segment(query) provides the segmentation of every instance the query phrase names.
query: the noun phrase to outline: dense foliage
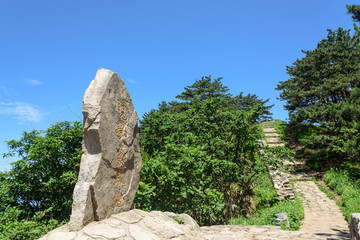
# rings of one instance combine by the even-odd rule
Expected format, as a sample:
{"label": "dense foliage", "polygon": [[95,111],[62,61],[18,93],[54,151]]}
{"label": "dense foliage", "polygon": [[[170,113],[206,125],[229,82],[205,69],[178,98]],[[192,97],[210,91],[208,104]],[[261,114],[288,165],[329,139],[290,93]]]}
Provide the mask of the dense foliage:
{"label": "dense foliage", "polygon": [[[295,201],[286,200],[288,201],[281,201],[280,202],[267,168],[258,171],[257,178],[254,180],[253,185],[254,195],[252,199],[254,205],[251,211],[247,215],[231,219],[230,224],[239,225],[274,225],[275,221],[275,213],[287,212],[290,228],[285,225],[281,225],[282,229],[287,230],[299,230],[301,223],[301,221],[304,217],[304,209],[301,202],[297,197]],[[288,148],[278,147],[266,149],[264,158],[274,166],[286,159],[292,160],[295,153]],[[282,126],[281,121],[277,121],[278,125]]]}
{"label": "dense foliage", "polygon": [[280,99],[286,101],[285,107],[289,112],[291,127],[294,131],[303,127],[314,129],[313,133],[300,140],[308,149],[308,153],[319,159],[351,158],[358,157],[360,152],[360,107],[360,48],[358,35],[351,36],[349,32],[340,28],[335,31],[328,30],[328,37],[319,42],[316,49],[303,52],[306,56],[294,62],[292,66],[287,66],[287,72],[290,76],[289,80],[278,83],[277,90],[281,90]]}
{"label": "dense foliage", "polygon": [[18,156],[20,159],[14,162],[10,171],[0,174],[0,232],[9,239],[32,239],[38,237],[45,232],[54,227],[60,222],[68,220],[71,212],[72,198],[73,189],[77,179],[81,153],[82,129],[82,124],[79,122],[60,122],[50,126],[46,131],[40,131],[34,130],[30,132],[24,132],[20,140],[14,140],[7,142],[10,151],[4,156]]}
{"label": "dense foliage", "polygon": [[58,221],[53,219],[47,220],[44,219],[44,215],[49,211],[38,212],[32,217],[25,218],[21,217],[25,212],[17,207],[12,207],[8,206],[4,211],[0,212],[0,239],[13,240],[30,240],[37,239],[41,236],[45,234],[49,231],[61,225]]}
{"label": "dense foliage", "polygon": [[341,201],[339,205],[345,216],[348,222],[350,222],[352,213],[356,213],[360,212],[360,167],[359,163],[355,163],[350,161],[338,166],[336,166],[330,169],[324,174],[323,178],[328,186],[335,191],[335,193],[341,196]]}
{"label": "dense foliage", "polygon": [[[212,79],[211,76],[206,76],[198,80],[193,84],[189,86],[185,87],[185,91],[175,97],[181,101],[162,102],[159,106],[159,109],[156,111],[167,112],[179,112],[186,111],[190,107],[195,104],[197,104],[213,98],[225,99],[226,100],[223,104],[222,108],[231,109],[237,109],[250,110],[256,106],[259,108],[259,114],[256,120],[259,121],[263,121],[272,119],[270,109],[274,106],[272,105],[266,106],[269,100],[270,99],[262,100],[264,99],[259,99],[257,95],[253,94],[249,94],[244,96],[242,92],[235,96],[232,96],[232,94],[228,93],[229,89],[228,87],[223,85],[220,78]],[[151,113],[156,110],[152,110]],[[146,117],[147,115],[143,116]]]}
{"label": "dense foliage", "polygon": [[239,107],[243,98],[239,97],[232,97],[228,92],[227,87],[223,86],[220,79],[211,80],[209,76],[196,81],[193,85],[186,87],[184,92],[176,97],[183,101],[159,104],[159,108],[145,115],[140,127],[141,145],[143,153],[143,163],[140,188],[137,194],[136,203],[139,208],[151,210],[162,210],[187,213],[194,217],[200,224],[211,224],[227,222],[231,218],[246,213],[250,207],[250,198],[253,194],[252,184],[258,172],[264,165],[259,163],[257,153],[257,141],[260,135],[259,127],[255,123],[260,117],[266,107],[259,102],[255,96],[251,98],[252,103],[243,107]]}
{"label": "dense foliage", "polygon": [[[348,14],[351,14],[352,15],[352,19],[356,22],[359,22],[360,20],[360,5],[346,5],[346,6],[348,10]],[[355,22],[354,24],[354,29],[358,31],[359,31],[359,28]]]}
{"label": "dense foliage", "polygon": [[274,216],[279,213],[286,212],[288,217],[290,228],[285,225],[281,225],[281,228],[285,230],[299,230],[301,225],[301,221],[304,217],[304,209],[302,203],[297,197],[295,201],[285,200],[287,201],[280,201],[268,208],[265,208],[257,212],[257,214],[251,215],[247,217],[242,217],[236,218],[231,220],[230,224],[237,225],[274,225],[275,221]]}

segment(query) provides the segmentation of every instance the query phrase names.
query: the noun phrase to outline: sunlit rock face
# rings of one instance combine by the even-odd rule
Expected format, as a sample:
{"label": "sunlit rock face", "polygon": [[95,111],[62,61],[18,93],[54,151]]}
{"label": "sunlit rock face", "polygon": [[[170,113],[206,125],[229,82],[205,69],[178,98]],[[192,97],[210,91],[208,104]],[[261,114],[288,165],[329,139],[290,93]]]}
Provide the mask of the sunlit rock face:
{"label": "sunlit rock face", "polygon": [[134,207],[134,199],[139,183],[139,176],[142,162],[140,153],[138,127],[138,116],[133,106],[129,93],[124,84],[124,81],[115,73],[109,70],[103,69],[99,69],[94,80],[90,84],[84,95],[83,102],[84,130],[83,144],[82,148],[83,152],[81,160],[80,169],[78,180],[74,190],[72,212],[69,226],[70,230],[78,230],[87,224],[93,221],[99,221],[108,218],[113,214],[128,211]]}

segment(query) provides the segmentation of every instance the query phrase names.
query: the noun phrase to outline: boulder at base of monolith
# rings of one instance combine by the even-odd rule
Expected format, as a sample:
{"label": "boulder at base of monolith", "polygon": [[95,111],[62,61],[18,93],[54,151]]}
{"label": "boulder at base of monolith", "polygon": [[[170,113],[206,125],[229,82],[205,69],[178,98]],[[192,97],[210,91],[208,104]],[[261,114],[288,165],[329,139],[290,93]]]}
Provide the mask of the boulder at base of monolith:
{"label": "boulder at base of monolith", "polygon": [[99,69],[94,80],[90,84],[83,99],[84,131],[83,143],[82,147],[83,153],[81,159],[80,170],[78,180],[74,190],[72,212],[69,224],[70,230],[78,230],[87,224],[93,221],[98,221],[110,217],[112,214],[127,211],[134,207],[134,199],[139,183],[139,176],[142,162],[140,153],[138,129],[138,116],[133,106],[128,90],[125,88],[124,83],[117,74],[109,70],[103,69]]}

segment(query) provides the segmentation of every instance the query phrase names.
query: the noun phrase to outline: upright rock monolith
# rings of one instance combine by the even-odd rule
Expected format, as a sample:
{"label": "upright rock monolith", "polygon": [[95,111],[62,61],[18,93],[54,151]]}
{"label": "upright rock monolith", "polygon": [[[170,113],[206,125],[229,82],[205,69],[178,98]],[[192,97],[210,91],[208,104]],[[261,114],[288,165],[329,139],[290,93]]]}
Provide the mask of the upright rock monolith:
{"label": "upright rock monolith", "polygon": [[98,221],[110,217],[112,214],[127,211],[134,207],[134,199],[139,183],[139,176],[142,162],[140,153],[137,121],[139,117],[134,109],[128,90],[124,87],[124,81],[115,73],[109,70],[103,69],[99,69],[94,80],[90,84],[83,99],[84,133],[82,149],[83,153],[81,159],[80,170],[78,180],[74,190],[72,212],[69,225],[70,229],[75,231],[80,229],[87,224],[93,221]]}

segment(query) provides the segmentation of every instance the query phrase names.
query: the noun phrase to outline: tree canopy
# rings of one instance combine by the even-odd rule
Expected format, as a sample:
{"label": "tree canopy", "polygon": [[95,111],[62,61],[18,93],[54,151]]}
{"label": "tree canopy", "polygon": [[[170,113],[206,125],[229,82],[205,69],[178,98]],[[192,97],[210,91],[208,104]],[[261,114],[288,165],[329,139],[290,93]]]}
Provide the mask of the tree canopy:
{"label": "tree canopy", "polygon": [[150,115],[153,111],[170,112],[174,113],[177,112],[181,112],[185,111],[194,105],[199,103],[204,102],[213,98],[218,98],[224,100],[221,107],[225,109],[238,109],[249,110],[253,108],[258,104],[259,110],[259,117],[255,120],[259,121],[263,121],[270,120],[272,114],[269,110],[274,106],[272,105],[267,106],[269,99],[264,100],[259,98],[256,94],[250,94],[243,96],[243,92],[239,93],[238,95],[234,96],[229,92],[229,88],[222,83],[222,78],[218,78],[212,79],[211,76],[203,76],[200,80],[196,80],[193,84],[185,87],[183,92],[175,97],[181,101],[162,102],[157,110],[153,110],[149,112]]}
{"label": "tree canopy", "polygon": [[189,86],[185,87],[185,91],[175,97],[177,98],[187,102],[193,102],[197,100],[201,101],[205,101],[210,99],[211,98],[224,98],[229,97],[232,95],[227,92],[229,91],[228,87],[223,85],[221,81],[223,79],[221,78],[211,79],[211,76],[205,76],[198,80],[193,84]]}
{"label": "tree canopy", "polygon": [[360,85],[360,48],[358,35],[350,36],[350,30],[339,29],[335,31],[329,30],[327,38],[320,41],[314,50],[302,51],[306,56],[294,62],[292,66],[287,66],[287,72],[290,77],[287,81],[281,81],[276,88],[281,91],[280,95],[280,99],[286,101],[285,107],[289,112],[291,123],[296,124],[304,124],[316,126],[317,134],[313,135],[307,146],[311,150],[319,156],[331,157],[342,156],[357,156],[359,153],[359,99],[357,98]]}
{"label": "tree canopy", "polygon": [[[346,6],[348,10],[348,14],[351,14],[352,15],[352,19],[356,22],[360,22],[360,5],[356,5],[358,4],[354,5],[346,5]],[[355,22],[354,25],[354,29],[358,31],[359,31],[358,27]]]}
{"label": "tree canopy", "polygon": [[191,85],[186,87],[184,92],[177,96],[182,102],[161,103],[157,109],[145,114],[140,126],[140,132],[143,161],[140,189],[137,193],[136,205],[142,209],[181,212],[187,213],[194,217],[200,224],[217,224],[227,222],[230,218],[248,213],[252,192],[252,186],[257,174],[265,165],[258,163],[257,140],[261,137],[257,122],[264,110],[271,108],[263,106],[266,101],[259,100],[256,95],[249,95],[244,97],[240,94],[234,98],[228,92],[228,88],[222,84],[220,78],[212,80],[208,77],[204,77]]}
{"label": "tree canopy", "polygon": [[53,125],[44,131],[40,131],[34,130],[30,132],[24,132],[20,140],[12,140],[7,142],[10,151],[6,156],[17,156],[21,159],[12,163],[12,169],[1,177],[0,181],[7,184],[2,185],[7,198],[1,198],[0,207],[2,212],[6,206],[14,206],[25,212],[27,216],[31,216],[40,211],[52,210],[46,213],[45,219],[56,219],[60,221],[66,220],[70,217],[71,210],[73,189],[76,182],[80,163],[82,135],[82,124],[79,122],[61,122]]}

